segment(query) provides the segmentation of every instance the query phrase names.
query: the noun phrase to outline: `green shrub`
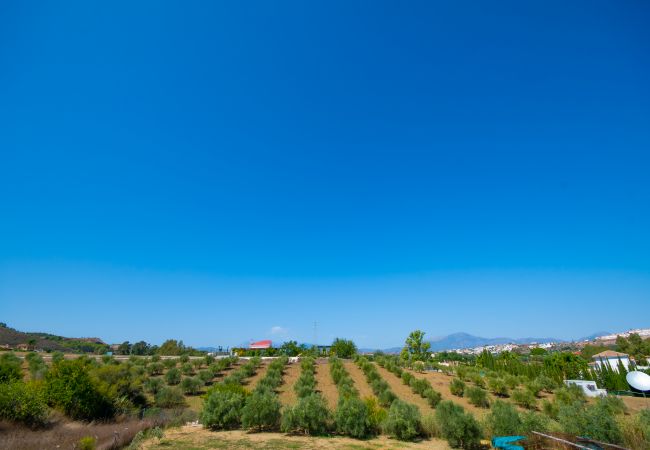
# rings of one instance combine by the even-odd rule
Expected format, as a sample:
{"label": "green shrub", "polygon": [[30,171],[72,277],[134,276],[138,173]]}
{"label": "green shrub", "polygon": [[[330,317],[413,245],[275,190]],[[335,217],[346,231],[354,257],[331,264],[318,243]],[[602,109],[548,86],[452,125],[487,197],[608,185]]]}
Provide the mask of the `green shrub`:
{"label": "green shrub", "polygon": [[632,449],[646,449],[650,448],[650,409],[644,409],[632,417],[626,417],[621,420],[621,429],[623,436],[625,446]]}
{"label": "green shrub", "polygon": [[417,361],[413,363],[413,370],[422,373],[424,372],[425,366],[424,362],[420,361]]}
{"label": "green shrub", "polygon": [[288,433],[293,432],[300,432],[313,435],[325,434],[328,431],[331,420],[331,414],[323,398],[318,393],[313,393],[300,399],[293,407],[287,408],[282,417],[281,430]]}
{"label": "green shrub", "polygon": [[542,390],[543,389],[541,385],[535,381],[530,381],[526,383],[525,383],[524,387],[534,395],[532,396],[539,397]]}
{"label": "green shrub", "polygon": [[450,401],[441,401],[436,410],[436,420],[441,431],[441,436],[448,441],[451,447],[466,449],[474,449],[480,446],[481,429],[475,418],[470,414],[466,413],[462,407]]}
{"label": "green shrub", "polygon": [[431,438],[435,438],[440,437],[441,431],[439,428],[434,414],[425,414],[421,420],[421,424],[422,432],[426,437]]}
{"label": "green shrub", "polygon": [[350,397],[346,398],[341,398],[338,403],[334,418],[336,426],[338,432],[352,437],[362,439],[370,436],[374,434],[374,430],[370,421],[368,409],[367,405],[361,400],[355,397]]}
{"label": "green shrub", "polygon": [[608,412],[613,415],[621,415],[627,413],[627,407],[622,399],[618,397],[611,395],[610,395],[596,399],[596,405],[602,408]]}
{"label": "green shrub", "polygon": [[21,370],[22,363],[21,359],[11,353],[3,353],[0,357],[0,383],[4,383],[9,382],[22,380],[22,368]]}
{"label": "green shrub", "polygon": [[526,389],[517,389],[512,392],[511,398],[516,404],[522,407],[529,409],[533,409],[536,407],[537,403],[536,397],[534,395],[530,390]]}
{"label": "green shrub", "polygon": [[509,394],[509,390],[507,385],[502,378],[492,378],[488,380],[488,387],[490,391],[495,395],[499,397],[507,397]]}
{"label": "green shrub", "polygon": [[491,435],[516,435],[521,433],[522,425],[522,421],[520,416],[516,409],[512,404],[497,400],[493,405],[490,413],[485,416],[485,424],[487,429]]}
{"label": "green shrub", "polygon": [[554,389],[558,387],[557,381],[556,383],[553,379],[544,375],[539,375],[535,380],[537,384],[539,384],[544,391],[548,393],[552,393]]}
{"label": "green shrub", "polygon": [[258,390],[248,397],[242,410],[242,424],[245,429],[256,429],[261,432],[264,429],[269,430],[273,430],[277,428],[280,422],[281,415],[280,412],[281,405],[277,395],[270,391]]}
{"label": "green shrub", "polygon": [[194,373],[194,368],[192,364],[188,362],[181,365],[181,372],[185,375],[190,375]]}
{"label": "green shrub", "polygon": [[581,388],[575,385],[571,385],[569,386],[565,386],[560,388],[555,391],[555,401],[559,404],[571,405],[576,402],[585,403],[587,400],[585,395]]}
{"label": "green shrub", "polygon": [[458,378],[453,378],[450,384],[450,390],[452,394],[456,396],[461,397],[464,395],[465,387],[466,387],[465,383]]}
{"label": "green shrub", "polygon": [[397,399],[391,404],[384,426],[385,431],[390,435],[401,440],[412,440],[420,434],[421,424],[421,419],[419,411],[416,406]]}
{"label": "green shrub", "polygon": [[514,389],[519,385],[519,381],[517,377],[509,374],[503,377],[503,379],[506,385],[510,390]]}
{"label": "green shrub", "polygon": [[163,382],[161,378],[148,378],[143,384],[145,391],[150,393],[154,395],[159,391],[161,390],[163,386]]}
{"label": "green shrub", "polygon": [[198,376],[199,380],[205,385],[209,384],[212,381],[213,377],[213,373],[209,370],[203,370],[199,371]]}
{"label": "green shrub", "polygon": [[180,356],[180,358],[179,359],[182,364],[187,363],[189,362],[190,358],[187,354]]}
{"label": "green shrub", "polygon": [[15,381],[6,383],[0,383],[0,419],[24,423],[30,426],[37,426],[42,425],[47,421],[48,411],[44,393],[40,386],[34,383],[25,383],[21,381]]}
{"label": "green shrub", "polygon": [[465,397],[467,397],[469,402],[474,405],[481,408],[489,408],[490,404],[487,394],[485,390],[478,387],[474,387],[468,386],[465,390]]}
{"label": "green shrub", "polygon": [[179,369],[175,368],[172,368],[168,370],[168,371],[165,375],[165,381],[166,381],[168,385],[177,385],[180,383],[181,379],[181,373]]}
{"label": "green shrub", "polygon": [[60,409],[68,416],[74,419],[85,420],[92,420],[109,418],[113,416],[115,412],[114,406],[111,401],[101,390],[97,382],[89,375],[86,363],[82,358],[72,360],[64,360],[52,366],[51,370],[47,373],[45,380],[46,397],[50,405]]}
{"label": "green shrub", "polygon": [[403,371],[401,377],[403,384],[408,385],[410,385],[411,380],[415,378],[412,374],[406,371]]}
{"label": "green shrub", "polygon": [[185,406],[185,399],[182,393],[178,388],[172,387],[162,387],[155,395],[155,405],[160,408],[175,408]]}
{"label": "green shrub", "polygon": [[64,360],[64,355],[63,353],[59,351],[56,351],[52,353],[51,361],[52,359],[52,364],[56,364],[59,362]]}
{"label": "green shrub", "polygon": [[147,364],[146,372],[151,376],[161,375],[162,374],[164,369],[164,365],[163,364],[158,362],[155,362],[148,365]]}
{"label": "green shrub", "polygon": [[369,429],[373,435],[379,434],[384,423],[387,417],[387,411],[381,407],[378,401],[375,397],[368,397],[363,399],[363,401],[366,406],[368,413],[368,425]]}
{"label": "green shrub", "polygon": [[181,382],[181,388],[184,393],[188,395],[195,395],[199,393],[201,388],[203,384],[197,377],[185,377]]}
{"label": "green shrub", "polygon": [[81,450],[95,450],[96,446],[96,438],[91,436],[87,436],[82,438],[81,438],[78,443],[78,448]]}
{"label": "green shrub", "polygon": [[231,429],[239,427],[241,423],[242,413],[245,403],[245,396],[239,393],[231,391],[215,389],[211,391],[205,400],[202,412],[200,417],[204,427],[212,429]]}
{"label": "green shrub", "polygon": [[615,417],[610,412],[606,406],[597,404],[593,406],[586,406],[579,402],[575,402],[571,405],[563,404],[559,406],[558,416],[558,420],[563,427],[563,431],[569,434],[588,437],[600,441],[613,444],[620,444],[623,440],[623,436]]}
{"label": "green shrub", "polygon": [[170,358],[168,359],[166,359],[162,360],[162,364],[163,364],[165,368],[170,369],[176,367],[178,362],[176,359]]}
{"label": "green shrub", "polygon": [[435,408],[442,398],[440,393],[436,391],[432,388],[427,388],[424,392],[422,396],[426,399],[430,407]]}

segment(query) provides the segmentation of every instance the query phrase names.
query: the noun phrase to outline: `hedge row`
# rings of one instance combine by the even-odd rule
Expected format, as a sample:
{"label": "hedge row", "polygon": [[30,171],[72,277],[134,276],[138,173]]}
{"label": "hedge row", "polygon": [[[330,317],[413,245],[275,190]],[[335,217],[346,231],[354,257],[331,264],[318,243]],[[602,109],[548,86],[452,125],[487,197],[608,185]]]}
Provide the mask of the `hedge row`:
{"label": "hedge row", "polygon": [[392,359],[384,357],[377,358],[377,363],[402,379],[403,383],[411,387],[412,391],[427,400],[428,404],[433,408],[435,408],[441,400],[441,394],[434,389],[433,388],[428,380],[417,378],[409,372],[404,370]]}

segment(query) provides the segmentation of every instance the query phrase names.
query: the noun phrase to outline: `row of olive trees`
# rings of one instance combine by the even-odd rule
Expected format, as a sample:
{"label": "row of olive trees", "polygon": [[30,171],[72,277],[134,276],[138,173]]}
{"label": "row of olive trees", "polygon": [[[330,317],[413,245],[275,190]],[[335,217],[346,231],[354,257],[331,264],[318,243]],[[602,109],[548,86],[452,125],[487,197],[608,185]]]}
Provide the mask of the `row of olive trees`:
{"label": "row of olive trees", "polygon": [[375,358],[377,363],[402,379],[403,384],[411,387],[412,391],[427,400],[428,404],[433,408],[435,408],[441,400],[441,394],[432,387],[428,380],[416,377],[409,372],[401,368],[398,361],[396,358],[385,357],[384,356]]}

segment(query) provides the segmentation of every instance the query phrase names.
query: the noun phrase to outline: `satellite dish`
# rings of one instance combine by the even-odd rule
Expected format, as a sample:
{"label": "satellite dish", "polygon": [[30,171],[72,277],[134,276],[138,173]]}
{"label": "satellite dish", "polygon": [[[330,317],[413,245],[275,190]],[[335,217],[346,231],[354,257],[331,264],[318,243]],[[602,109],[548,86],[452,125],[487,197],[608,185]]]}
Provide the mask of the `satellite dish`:
{"label": "satellite dish", "polygon": [[644,372],[636,371],[630,371],[626,376],[626,380],[631,387],[640,391],[650,391],[650,376]]}

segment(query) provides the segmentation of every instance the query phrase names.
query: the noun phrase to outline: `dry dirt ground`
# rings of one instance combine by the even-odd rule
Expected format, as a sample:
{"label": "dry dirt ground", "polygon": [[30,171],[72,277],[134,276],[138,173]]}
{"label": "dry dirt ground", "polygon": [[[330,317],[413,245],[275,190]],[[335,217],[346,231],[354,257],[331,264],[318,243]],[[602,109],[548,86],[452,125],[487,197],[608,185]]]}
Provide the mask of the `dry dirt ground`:
{"label": "dry dirt ground", "polygon": [[338,389],[332,378],[329,370],[330,366],[325,362],[318,362],[315,367],[316,368],[315,377],[317,384],[317,389],[324,397],[331,411],[336,409],[338,398]]}
{"label": "dry dirt ground", "polygon": [[361,398],[375,397],[372,389],[368,383],[364,374],[358,366],[354,362],[350,361],[344,361],[344,366],[350,375],[358,391]]}
{"label": "dry dirt ground", "polygon": [[393,392],[401,399],[417,406],[422,414],[429,414],[435,412],[428,404],[426,400],[419,395],[414,393],[409,386],[405,385],[399,377],[385,369],[375,364],[376,367],[379,373],[389,385]]}
{"label": "dry dirt ground", "polygon": [[166,430],[163,439],[152,439],[145,442],[142,448],[148,450],[174,450],[229,449],[345,449],[349,450],[380,449],[421,449],[446,450],[450,448],[446,442],[441,440],[425,440],[418,442],[401,442],[382,436],[368,440],[358,440],[341,437],[317,437],[286,435],[279,433],[249,433],[239,430],[215,432],[204,429],[198,426],[187,425],[182,427]]}
{"label": "dry dirt ground", "polygon": [[288,364],[284,371],[283,384],[279,387],[278,392],[280,400],[283,405],[290,405],[294,403],[297,399],[293,387],[298,378],[300,374],[300,365],[296,363],[292,364]]}

